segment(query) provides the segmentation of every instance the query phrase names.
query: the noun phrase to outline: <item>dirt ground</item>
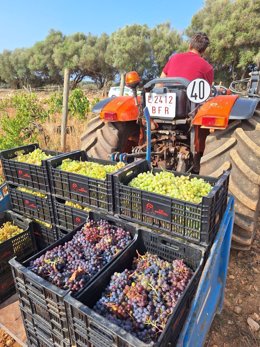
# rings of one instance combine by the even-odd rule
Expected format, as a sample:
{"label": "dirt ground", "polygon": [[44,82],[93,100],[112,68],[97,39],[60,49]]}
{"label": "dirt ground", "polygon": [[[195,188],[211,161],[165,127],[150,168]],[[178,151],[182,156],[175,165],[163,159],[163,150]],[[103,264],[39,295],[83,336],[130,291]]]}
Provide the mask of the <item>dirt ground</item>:
{"label": "dirt ground", "polygon": [[[252,249],[248,252],[243,252],[231,251],[231,255],[226,286],[225,295],[224,307],[221,315],[216,315],[211,328],[205,347],[260,347],[260,283],[260,231],[254,243]],[[258,324],[252,323],[251,318]],[[251,329],[248,322],[248,318],[251,325]],[[258,331],[253,331],[258,328]]]}

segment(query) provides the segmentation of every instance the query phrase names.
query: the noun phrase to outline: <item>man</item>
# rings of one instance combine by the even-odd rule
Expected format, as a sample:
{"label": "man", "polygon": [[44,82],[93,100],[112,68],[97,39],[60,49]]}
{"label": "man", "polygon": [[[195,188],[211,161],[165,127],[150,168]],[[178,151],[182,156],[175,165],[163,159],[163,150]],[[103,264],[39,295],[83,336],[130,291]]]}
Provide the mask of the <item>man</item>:
{"label": "man", "polygon": [[[214,78],[214,73],[213,68],[202,56],[204,53],[210,42],[206,34],[202,32],[198,32],[191,38],[188,52],[182,53],[173,54],[168,61],[162,71],[161,78],[166,77],[180,77],[185,78],[190,81],[199,78],[205,79],[211,86],[213,82]],[[200,159],[204,151],[206,138],[209,133],[208,129],[202,129],[195,125],[195,152],[193,162],[193,172],[198,174],[200,165]]]}
{"label": "man", "polygon": [[202,32],[198,32],[191,38],[188,52],[182,53],[173,54],[168,61],[163,69],[161,77],[180,77],[185,78],[191,81],[197,78],[201,78],[206,80],[211,86],[214,78],[214,73],[213,68],[202,56],[208,46],[210,42],[206,34]]}

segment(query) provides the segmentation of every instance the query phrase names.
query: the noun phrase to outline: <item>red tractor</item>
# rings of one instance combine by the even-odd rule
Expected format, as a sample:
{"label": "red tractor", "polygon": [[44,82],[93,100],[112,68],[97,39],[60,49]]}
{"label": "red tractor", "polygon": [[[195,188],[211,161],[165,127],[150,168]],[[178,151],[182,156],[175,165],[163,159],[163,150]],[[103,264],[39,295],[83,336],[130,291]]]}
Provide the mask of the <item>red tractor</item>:
{"label": "red tractor", "polygon": [[[198,101],[205,99],[205,86],[200,85],[197,93],[191,91],[197,102],[193,102],[188,96],[187,90],[192,86],[188,80],[181,78],[172,78],[154,79],[144,85],[142,95],[137,97],[137,87],[141,80],[136,72],[131,72],[126,75],[126,85],[132,88],[135,96],[124,96],[108,98],[103,100],[94,106],[93,111],[96,115],[89,123],[87,130],[82,137],[82,149],[87,151],[88,156],[106,159],[110,156],[115,160],[131,161],[137,158],[146,158],[149,151],[153,165],[159,167],[182,172],[198,172],[203,175],[217,177],[221,175],[224,170],[231,169],[229,189],[235,198],[235,207],[236,213],[233,237],[233,248],[245,250],[250,248],[258,225],[260,190],[260,77],[259,71],[252,71],[249,79],[232,82],[229,89],[222,87],[213,87],[210,96],[202,103]],[[236,83],[247,82],[247,93],[243,96],[235,89]],[[145,117],[149,108],[150,122]]]}

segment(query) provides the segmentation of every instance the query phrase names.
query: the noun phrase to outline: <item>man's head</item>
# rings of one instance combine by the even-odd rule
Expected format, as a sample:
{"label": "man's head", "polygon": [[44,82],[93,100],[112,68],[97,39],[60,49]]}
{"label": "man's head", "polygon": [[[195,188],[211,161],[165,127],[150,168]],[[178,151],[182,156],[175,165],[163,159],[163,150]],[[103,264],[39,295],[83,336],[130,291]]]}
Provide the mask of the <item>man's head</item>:
{"label": "man's head", "polygon": [[190,47],[191,51],[193,49],[197,50],[200,54],[204,53],[204,52],[210,43],[209,39],[206,34],[202,32],[197,32],[199,33],[194,34],[191,39],[190,42]]}

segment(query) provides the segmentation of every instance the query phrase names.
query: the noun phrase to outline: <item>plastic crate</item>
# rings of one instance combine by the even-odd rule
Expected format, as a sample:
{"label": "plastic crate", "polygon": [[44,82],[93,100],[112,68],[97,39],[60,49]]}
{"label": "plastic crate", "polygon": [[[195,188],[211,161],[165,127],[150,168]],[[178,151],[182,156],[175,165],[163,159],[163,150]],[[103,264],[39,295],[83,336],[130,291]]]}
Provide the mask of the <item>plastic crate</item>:
{"label": "plastic crate", "polygon": [[[38,190],[42,192],[50,192],[49,178],[47,160],[43,160],[41,166],[25,163],[15,161],[16,156],[19,154],[27,154],[33,151],[39,147],[38,143],[29,145],[18,147],[12,149],[6,150],[0,152],[0,156],[2,163],[4,174],[7,182],[12,184],[16,184]],[[59,154],[58,152],[46,150],[42,149],[42,151],[49,155],[55,156]]]}
{"label": "plastic crate", "polygon": [[33,232],[37,247],[39,251],[51,245],[64,236],[64,235],[59,236],[56,226],[52,226],[48,227],[36,221],[34,221],[33,228]]}
{"label": "plastic crate", "polygon": [[54,225],[55,223],[53,208],[52,201],[52,196],[47,193],[45,198],[40,197],[24,192],[17,190],[18,186],[10,185],[8,187],[10,195],[11,203],[13,210],[20,213],[33,219],[38,219],[50,224]]}
{"label": "plastic crate", "polygon": [[[16,258],[11,259],[9,263],[11,265],[21,308],[33,315],[34,313],[45,320],[54,324],[59,331],[62,331],[67,334],[68,332],[69,326],[67,322],[67,316],[64,304],[64,296],[70,291],[60,289],[31,271],[28,268],[31,261],[39,257],[47,251],[72,239],[72,238],[77,231],[81,229],[81,226],[53,244],[38,253],[29,259],[22,263],[18,262]],[[98,221],[102,219],[108,221],[114,225],[120,226],[129,231],[133,235],[133,240],[128,246],[133,242],[137,232],[136,228],[130,223],[118,219],[112,216],[106,216],[98,213],[90,212],[89,215],[90,219]],[[91,279],[88,284],[92,282],[96,278],[119,256],[120,252],[111,262],[104,266],[102,270]]]}
{"label": "plastic crate", "polygon": [[115,165],[118,163],[107,160],[96,159],[88,157],[85,151],[76,151],[71,153],[65,154],[48,161],[50,165],[50,176],[52,192],[56,197],[72,201],[81,205],[98,209],[105,211],[113,212],[113,175],[108,173],[105,180],[96,179],[73,173],[63,171],[58,169],[64,159],[71,159],[81,161],[89,161],[105,165]]}
{"label": "plastic crate", "polygon": [[[90,343],[92,347],[111,347],[118,346],[122,347],[169,346],[174,346],[182,327],[186,317],[202,271],[204,259],[204,249],[198,246],[175,240],[151,232],[147,230],[140,230],[137,240],[125,251],[121,255],[115,262],[83,291],[77,294],[73,297],[68,294],[65,298],[65,302],[71,328],[71,332],[73,344],[77,347],[82,347]],[[136,257],[137,251],[141,254],[148,252],[155,254],[165,260],[171,261],[178,258],[182,258],[189,267],[193,269],[194,273],[188,285],[182,295],[179,299],[172,314],[169,318],[166,326],[157,343],[146,344],[140,340],[95,312],[92,308],[102,295],[103,292],[110,281],[111,277],[114,272],[122,272],[126,268],[131,269],[133,258]]]}
{"label": "plastic crate", "polygon": [[33,315],[28,312],[24,308],[20,307],[22,317],[27,337],[27,342],[28,346],[34,347],[70,347],[71,345],[70,341],[69,336],[65,337],[67,334],[62,331],[57,331],[57,327],[49,321],[43,319],[37,315]]}
{"label": "plastic crate", "polygon": [[10,269],[8,262],[11,258],[15,256],[20,259],[24,259],[28,256],[32,254],[36,249],[35,242],[32,232],[32,221],[12,211],[8,210],[4,212],[0,212],[0,227],[7,222],[11,222],[15,225],[24,230],[24,231],[17,235],[1,243],[0,244],[0,277],[4,271],[5,272],[6,268]]}
{"label": "plastic crate", "polygon": [[13,277],[12,272],[9,265],[1,275],[0,273],[0,304],[10,297],[12,295],[15,293],[15,286]]}
{"label": "plastic crate", "polygon": [[89,213],[89,212],[82,210],[66,205],[65,204],[66,201],[58,198],[53,199],[56,222],[57,227],[61,228],[68,231],[72,231],[73,230],[80,225],[85,222],[88,217]]}
{"label": "plastic crate", "polygon": [[[227,171],[218,179],[210,177],[194,175],[186,173],[172,172],[177,176],[185,175],[186,176],[202,178],[213,186],[208,196],[202,198],[202,202],[198,204],[188,202],[149,192],[134,188],[128,186],[128,183],[140,173],[144,172],[151,171],[151,166],[147,161],[142,160],[134,163],[114,174],[114,184],[115,194],[116,212],[121,218],[132,221],[156,230],[162,231],[175,236],[188,240],[188,241],[206,246],[212,242],[219,227],[220,222],[225,210],[227,203],[228,187],[230,171]],[[153,172],[160,172],[161,170],[153,168]]]}

